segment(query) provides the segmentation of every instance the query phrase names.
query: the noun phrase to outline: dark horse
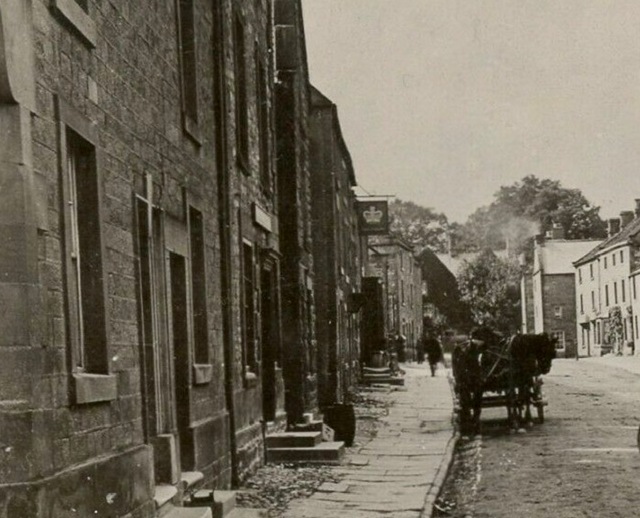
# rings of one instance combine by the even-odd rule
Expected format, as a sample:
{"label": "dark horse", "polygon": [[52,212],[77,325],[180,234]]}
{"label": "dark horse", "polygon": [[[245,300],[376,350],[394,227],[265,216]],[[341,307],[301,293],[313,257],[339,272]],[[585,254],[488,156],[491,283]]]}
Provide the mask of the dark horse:
{"label": "dark horse", "polygon": [[466,342],[456,345],[452,355],[452,366],[456,392],[460,403],[460,425],[463,432],[480,433],[480,416],[485,392],[501,394],[491,400],[507,407],[510,426],[515,429],[519,428],[523,420],[523,408],[525,412],[524,421],[531,423],[531,404],[537,404],[542,419],[542,405],[539,391],[541,382],[538,377],[549,372],[552,360],[555,356],[555,340],[551,340],[546,334],[536,335],[516,335],[506,338],[487,327],[481,327],[471,332],[471,338]]}

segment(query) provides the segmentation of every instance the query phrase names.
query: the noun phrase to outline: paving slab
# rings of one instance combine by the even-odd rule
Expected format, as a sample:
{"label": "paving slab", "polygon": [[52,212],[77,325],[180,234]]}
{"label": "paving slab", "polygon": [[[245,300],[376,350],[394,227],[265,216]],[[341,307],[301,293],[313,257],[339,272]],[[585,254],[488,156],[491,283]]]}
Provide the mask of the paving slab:
{"label": "paving slab", "polygon": [[431,377],[428,366],[413,364],[405,368],[405,386],[384,392],[370,392],[372,398],[390,403],[389,413],[381,418],[377,436],[361,447],[349,450],[342,465],[335,468],[334,474],[341,480],[338,484],[325,484],[310,497],[292,501],[284,518],[326,518],[330,516],[359,517],[431,518],[433,502],[440,490],[450,463],[456,438],[452,423],[453,403],[447,372],[441,369],[435,377]]}

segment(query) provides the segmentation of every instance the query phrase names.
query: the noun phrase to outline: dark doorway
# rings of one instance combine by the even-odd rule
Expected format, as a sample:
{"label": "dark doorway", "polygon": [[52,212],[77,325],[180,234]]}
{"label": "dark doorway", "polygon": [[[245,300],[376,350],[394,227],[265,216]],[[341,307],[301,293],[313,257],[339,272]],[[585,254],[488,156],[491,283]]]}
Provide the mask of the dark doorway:
{"label": "dark doorway", "polygon": [[175,253],[169,253],[170,295],[171,326],[175,376],[175,395],[178,436],[182,470],[194,467],[189,465],[188,456],[189,449],[185,443],[188,434],[190,422],[189,407],[189,336],[187,302],[187,293],[186,262],[184,257]]}
{"label": "dark doorway", "polygon": [[273,267],[264,266],[261,271],[261,307],[262,367],[263,415],[265,421],[275,421],[277,399],[275,367],[278,357],[278,343],[279,339],[278,326],[278,318],[275,277]]}

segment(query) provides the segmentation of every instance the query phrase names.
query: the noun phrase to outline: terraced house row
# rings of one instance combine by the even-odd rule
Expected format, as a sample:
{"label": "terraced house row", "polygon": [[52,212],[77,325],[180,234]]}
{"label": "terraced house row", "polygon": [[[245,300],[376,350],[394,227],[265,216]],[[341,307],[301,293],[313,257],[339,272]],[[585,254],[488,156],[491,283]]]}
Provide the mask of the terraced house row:
{"label": "terraced house row", "polygon": [[367,255],[356,217],[355,175],[333,103],[309,84],[300,0],[36,0],[0,3],[0,237],[0,518],[91,516],[130,517],[211,515],[211,502],[186,510],[196,488],[234,488],[265,460],[265,438],[294,425],[314,425],[316,412],[345,401],[359,374],[362,283]]}

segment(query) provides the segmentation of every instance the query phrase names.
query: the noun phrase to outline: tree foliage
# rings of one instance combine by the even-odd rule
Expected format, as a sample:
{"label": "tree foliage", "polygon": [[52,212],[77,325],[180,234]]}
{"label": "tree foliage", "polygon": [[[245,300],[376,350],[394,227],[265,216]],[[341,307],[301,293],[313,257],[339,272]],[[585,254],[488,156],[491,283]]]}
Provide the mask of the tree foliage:
{"label": "tree foliage", "polygon": [[507,247],[514,250],[519,250],[527,239],[539,233],[544,233],[552,228],[553,224],[560,224],[567,239],[601,238],[606,234],[605,225],[599,215],[599,207],[591,205],[579,189],[564,188],[559,181],[539,178],[531,175],[509,186],[502,186],[494,196],[494,200],[490,205],[477,209],[457,233],[457,246],[465,250],[482,248],[503,249]]}
{"label": "tree foliage", "polygon": [[437,252],[445,252],[447,247],[449,223],[446,215],[435,212],[432,208],[423,207],[412,202],[396,199],[389,206],[391,219],[390,226],[392,234],[399,237],[412,246],[419,252],[427,248]]}
{"label": "tree foliage", "polygon": [[468,307],[475,325],[489,325],[505,333],[513,333],[519,326],[519,272],[517,264],[509,260],[499,258],[490,249],[485,249],[472,260],[464,262],[458,276],[458,282],[462,300]]}

